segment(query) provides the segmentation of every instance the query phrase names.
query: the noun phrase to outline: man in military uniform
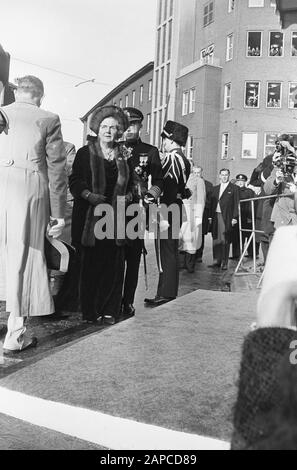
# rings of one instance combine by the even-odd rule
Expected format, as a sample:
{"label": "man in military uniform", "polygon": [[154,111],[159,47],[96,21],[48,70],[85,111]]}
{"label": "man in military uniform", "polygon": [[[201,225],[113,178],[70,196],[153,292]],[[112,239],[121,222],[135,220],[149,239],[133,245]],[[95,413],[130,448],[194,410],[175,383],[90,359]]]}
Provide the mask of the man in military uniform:
{"label": "man in military uniform", "polygon": [[[186,184],[190,174],[191,167],[190,163],[184,155],[181,148],[186,145],[188,134],[188,128],[174,121],[167,121],[167,122],[161,134],[163,151],[161,158],[164,181],[164,189],[161,198],[161,203],[164,207],[175,206],[178,210],[178,220],[168,211],[168,220],[163,219],[160,223],[167,224],[166,237],[160,237],[160,270],[157,294],[154,299],[145,299],[146,306],[154,307],[163,304],[176,298],[178,293],[179,276],[178,255],[178,247],[179,243],[178,234],[182,223],[183,205],[182,199],[187,198],[192,194],[186,194]],[[179,225],[176,228],[175,224]]]}
{"label": "man in military uniform", "polygon": [[[242,174],[238,174],[236,177],[236,185],[239,189],[239,198],[240,200],[253,198],[257,196],[252,189],[247,187],[246,184],[248,179],[246,175]],[[241,204],[240,208],[241,210],[241,225],[242,229],[252,229],[252,217],[251,202],[246,202]],[[238,259],[240,256],[240,241],[239,224],[236,224],[233,228],[234,232],[233,233],[234,238],[232,243],[233,259]],[[249,239],[251,232],[241,231],[242,247],[244,247],[245,241]],[[248,248],[248,256],[252,258],[253,256],[253,242],[251,241]],[[256,253],[259,249],[259,245],[256,249]],[[255,212],[256,215],[256,209]]]}
{"label": "man in military uniform", "polygon": [[[135,174],[134,175],[137,186],[134,191],[138,195],[137,199],[143,201],[145,205],[156,202],[160,196],[163,189],[163,179],[162,168],[158,148],[141,141],[140,134],[142,123],[144,117],[141,111],[133,107],[127,107],[123,109],[129,120],[130,125],[125,134],[126,146],[131,154],[131,159]],[[128,245],[125,248],[126,270],[124,285],[122,306],[122,314],[125,316],[132,316],[136,313],[133,305],[135,293],[138,281],[139,268],[142,250],[145,250],[143,239],[137,238],[134,240],[130,240]],[[148,190],[148,180],[150,176],[152,184]]]}

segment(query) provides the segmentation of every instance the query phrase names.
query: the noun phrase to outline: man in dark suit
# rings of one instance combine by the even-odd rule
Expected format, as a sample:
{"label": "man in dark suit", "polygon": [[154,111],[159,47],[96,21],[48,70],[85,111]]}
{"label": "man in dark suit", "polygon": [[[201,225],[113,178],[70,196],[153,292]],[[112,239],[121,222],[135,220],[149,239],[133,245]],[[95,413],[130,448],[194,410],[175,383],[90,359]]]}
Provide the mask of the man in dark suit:
{"label": "man in dark suit", "polygon": [[[134,170],[134,179],[137,183],[137,187],[134,188],[137,200],[142,200],[144,204],[155,203],[160,196],[163,189],[163,179],[162,168],[158,148],[141,141],[140,137],[140,133],[144,116],[141,111],[136,108],[131,107],[127,107],[123,109],[129,120],[129,127],[125,133],[126,145],[131,154],[130,161]],[[122,314],[125,316],[132,316],[136,313],[133,305],[135,293],[137,287],[141,254],[144,249],[144,240],[138,237],[134,240],[130,240],[125,249],[126,270],[123,294],[122,307]],[[148,180],[151,176],[151,185],[148,190]]]}
{"label": "man in dark suit", "polygon": [[[177,297],[179,280],[178,251],[179,239],[179,232],[182,222],[183,206],[182,199],[190,196],[190,194],[186,194],[186,184],[190,174],[190,163],[184,155],[181,148],[186,145],[188,134],[188,128],[176,122],[171,121],[167,121],[161,134],[163,151],[161,158],[164,181],[164,190],[161,199],[161,223],[168,228],[164,231],[165,235],[160,238],[160,264],[162,268],[162,272],[160,270],[157,294],[154,299],[145,299],[146,306],[154,307],[169,302]],[[165,215],[162,215],[162,208],[167,208],[170,206],[175,209],[174,214],[169,212]]]}
{"label": "man in dark suit", "polygon": [[233,184],[229,182],[230,174],[229,169],[221,169],[219,174],[220,184],[214,187],[213,190],[211,202],[211,216],[210,221],[212,224],[213,248],[213,253],[214,263],[211,267],[221,267],[222,270],[226,270],[228,265],[229,252],[232,233],[232,229],[238,222],[238,207],[239,199],[238,188]]}

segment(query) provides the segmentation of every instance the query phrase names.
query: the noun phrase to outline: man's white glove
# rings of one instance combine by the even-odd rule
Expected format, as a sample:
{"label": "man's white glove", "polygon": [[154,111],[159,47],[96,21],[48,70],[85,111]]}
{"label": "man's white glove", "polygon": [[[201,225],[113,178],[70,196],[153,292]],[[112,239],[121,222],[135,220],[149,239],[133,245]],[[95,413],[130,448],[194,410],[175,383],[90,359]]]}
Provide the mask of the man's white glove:
{"label": "man's white glove", "polygon": [[202,218],[200,217],[195,217],[195,226],[197,227],[202,224]]}
{"label": "man's white glove", "polygon": [[160,232],[164,232],[164,231],[168,230],[168,229],[170,225],[167,220],[161,220],[159,225],[160,227]]}
{"label": "man's white glove", "polygon": [[62,218],[56,218],[50,217],[50,221],[47,228],[47,234],[52,237],[54,238],[58,238],[62,233],[63,229],[65,225],[65,220]]}

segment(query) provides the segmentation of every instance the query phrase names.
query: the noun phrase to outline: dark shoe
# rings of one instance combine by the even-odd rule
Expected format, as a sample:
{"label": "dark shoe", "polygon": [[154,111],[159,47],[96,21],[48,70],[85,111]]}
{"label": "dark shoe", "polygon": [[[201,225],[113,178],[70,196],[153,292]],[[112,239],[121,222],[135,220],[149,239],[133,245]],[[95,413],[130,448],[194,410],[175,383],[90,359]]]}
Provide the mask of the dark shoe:
{"label": "dark shoe", "polygon": [[190,273],[194,273],[195,271],[195,269],[193,268],[187,268],[187,272]]}
{"label": "dark shoe", "polygon": [[103,323],[107,325],[113,325],[117,322],[114,316],[110,315],[104,315],[103,318]]}
{"label": "dark shoe", "polygon": [[147,306],[156,307],[164,304],[173,300],[175,299],[173,298],[167,298],[159,296],[152,299],[145,299],[145,304],[146,302]]}
{"label": "dark shoe", "polygon": [[69,318],[70,315],[69,314],[65,314],[61,312],[56,312],[50,315],[44,316],[45,319],[49,321],[53,321],[64,320],[68,318]]}
{"label": "dark shoe", "polygon": [[103,318],[102,315],[97,316],[99,317],[93,318],[83,318],[83,322],[88,324],[92,324],[101,323]]}
{"label": "dark shoe", "polygon": [[14,355],[22,352],[31,348],[36,348],[38,342],[37,337],[32,337],[32,339],[31,343],[30,343],[22,349],[14,350],[7,349],[3,348],[3,355],[8,356]]}
{"label": "dark shoe", "polygon": [[127,316],[131,317],[135,315],[135,309],[133,305],[131,304],[125,305],[124,303],[122,313],[123,316]]}
{"label": "dark shoe", "polygon": [[228,269],[227,264],[228,263],[222,263],[221,268],[221,270],[227,270]]}
{"label": "dark shoe", "polygon": [[198,263],[202,263],[202,258],[197,258],[196,261]]}

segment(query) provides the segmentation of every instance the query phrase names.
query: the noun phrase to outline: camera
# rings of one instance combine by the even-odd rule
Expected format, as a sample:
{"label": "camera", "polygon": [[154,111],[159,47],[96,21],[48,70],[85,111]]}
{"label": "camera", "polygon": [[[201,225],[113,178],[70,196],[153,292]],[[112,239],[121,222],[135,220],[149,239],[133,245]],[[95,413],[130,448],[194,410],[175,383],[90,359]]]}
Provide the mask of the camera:
{"label": "camera", "polygon": [[290,140],[285,138],[281,138],[275,142],[276,150],[273,156],[272,160],[274,165],[282,171],[285,177],[291,176],[292,175],[297,164],[297,158],[293,151],[282,145],[281,141],[283,140],[287,142],[294,148]]}

